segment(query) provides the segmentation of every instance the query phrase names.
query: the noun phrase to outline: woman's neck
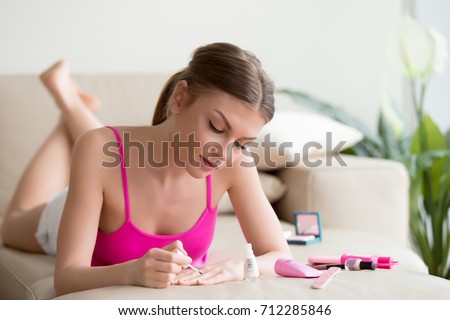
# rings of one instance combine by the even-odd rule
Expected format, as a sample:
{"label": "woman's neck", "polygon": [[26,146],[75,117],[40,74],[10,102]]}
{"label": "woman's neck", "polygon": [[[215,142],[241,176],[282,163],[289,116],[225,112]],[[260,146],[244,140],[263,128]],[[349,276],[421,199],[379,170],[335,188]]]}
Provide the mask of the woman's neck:
{"label": "woman's neck", "polygon": [[173,130],[170,124],[170,121],[167,120],[159,125],[149,127],[148,133],[149,137],[148,140],[152,142],[146,146],[151,149],[147,151],[147,165],[151,168],[156,179],[158,179],[162,186],[171,185],[178,185],[183,182],[192,181],[193,177],[186,171],[185,166],[189,165],[189,163],[183,163],[182,158],[187,151],[186,147],[180,147],[178,133]]}

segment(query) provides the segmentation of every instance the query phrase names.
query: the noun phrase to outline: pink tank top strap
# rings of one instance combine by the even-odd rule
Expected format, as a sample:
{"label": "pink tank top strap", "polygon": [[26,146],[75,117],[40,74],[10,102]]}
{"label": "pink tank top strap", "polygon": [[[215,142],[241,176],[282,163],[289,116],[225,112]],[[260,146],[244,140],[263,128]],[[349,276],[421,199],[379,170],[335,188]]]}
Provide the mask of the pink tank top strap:
{"label": "pink tank top strap", "polygon": [[129,196],[127,178],[125,165],[124,160],[124,156],[123,145],[122,140],[119,133],[117,129],[111,126],[106,126],[106,127],[111,129],[114,133],[116,137],[118,143],[119,153],[121,161],[121,171],[123,187],[126,215],[126,219],[127,221],[131,218],[130,217]]}

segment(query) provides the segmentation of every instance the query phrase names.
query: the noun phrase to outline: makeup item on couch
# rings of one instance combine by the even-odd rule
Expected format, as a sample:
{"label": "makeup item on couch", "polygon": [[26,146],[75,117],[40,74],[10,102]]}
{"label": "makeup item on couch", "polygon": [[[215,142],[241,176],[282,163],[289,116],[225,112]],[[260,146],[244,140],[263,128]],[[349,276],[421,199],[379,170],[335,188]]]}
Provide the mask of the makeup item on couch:
{"label": "makeup item on couch", "polygon": [[341,261],[340,256],[322,255],[324,256],[315,256],[308,258],[308,262],[313,265],[317,264],[324,264],[322,265],[329,264],[341,264]]}
{"label": "makeup item on couch", "polygon": [[310,257],[307,261],[313,265],[320,264],[344,264],[346,260],[350,258],[359,259],[366,262],[375,262],[377,268],[391,269],[395,265],[396,265],[400,262],[395,260],[391,257],[383,256],[375,256],[377,255],[369,256],[363,256],[344,254],[341,256],[318,256]]}
{"label": "makeup item on couch", "polygon": [[346,260],[349,259],[353,258],[360,259],[365,262],[375,262],[377,268],[391,269],[392,267],[393,266],[398,264],[399,262],[393,259],[392,257],[382,256],[372,255],[374,256],[359,256],[355,255],[343,254],[341,257],[341,263],[345,263]]}
{"label": "makeup item on couch", "polygon": [[344,265],[346,270],[354,271],[365,270],[374,270],[376,269],[376,265],[374,261],[363,261],[360,259],[352,258],[350,258],[345,261]]}
{"label": "makeup item on couch", "polygon": [[247,243],[246,246],[246,250],[244,268],[244,279],[254,279],[259,277],[260,275],[259,269],[257,263],[256,258],[253,252],[251,243]]}
{"label": "makeup item on couch", "polygon": [[[195,271],[201,275],[203,274],[202,272],[192,265],[190,264],[186,267],[189,268]],[[173,253],[184,255],[180,250],[176,249],[175,249],[171,252],[175,252]]]}
{"label": "makeup item on couch", "polygon": [[320,276],[323,272],[304,264],[300,263],[291,259],[286,259],[280,258],[275,262],[274,269],[275,273],[279,275],[284,277],[305,278],[316,278]]}
{"label": "makeup item on couch", "polygon": [[346,260],[344,264],[318,264],[312,265],[312,267],[318,270],[326,270],[332,267],[336,267],[352,271],[367,270],[375,270],[376,266],[375,262],[371,261],[363,261],[360,259],[352,258],[350,258]]}
{"label": "makeup item on couch", "polygon": [[332,267],[337,267],[341,269],[345,269],[345,265],[343,264],[312,264],[311,267],[318,270],[326,270]]}
{"label": "makeup item on couch", "polygon": [[313,282],[312,287],[312,288],[317,289],[321,289],[325,287],[331,280],[333,278],[341,271],[341,268],[337,267],[332,267],[326,271],[317,279]]}
{"label": "makeup item on couch", "polygon": [[295,234],[291,235],[286,238],[288,243],[291,244],[307,245],[315,243],[320,242],[322,238],[320,212],[305,211],[293,212],[293,217],[295,228]]}

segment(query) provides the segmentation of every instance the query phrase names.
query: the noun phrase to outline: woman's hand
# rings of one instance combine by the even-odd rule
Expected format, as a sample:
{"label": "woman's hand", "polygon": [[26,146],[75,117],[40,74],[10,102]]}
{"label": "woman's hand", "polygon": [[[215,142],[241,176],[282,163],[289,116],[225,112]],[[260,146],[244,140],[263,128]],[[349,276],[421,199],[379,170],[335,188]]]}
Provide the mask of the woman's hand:
{"label": "woman's hand", "polygon": [[244,261],[241,259],[229,259],[213,264],[200,267],[198,268],[202,273],[202,275],[195,271],[190,269],[183,269],[174,279],[173,284],[182,285],[199,285],[216,284],[224,282],[243,280],[244,272]]}
{"label": "woman's hand", "polygon": [[[146,287],[157,288],[164,288],[170,286],[173,282],[177,274],[179,274],[183,269],[185,267],[192,262],[191,258],[187,256],[180,241],[176,241],[160,249],[158,248],[151,248],[144,256],[132,262],[132,267],[131,276],[133,277],[132,282],[134,284]],[[176,248],[185,254],[182,255],[172,252]]]}

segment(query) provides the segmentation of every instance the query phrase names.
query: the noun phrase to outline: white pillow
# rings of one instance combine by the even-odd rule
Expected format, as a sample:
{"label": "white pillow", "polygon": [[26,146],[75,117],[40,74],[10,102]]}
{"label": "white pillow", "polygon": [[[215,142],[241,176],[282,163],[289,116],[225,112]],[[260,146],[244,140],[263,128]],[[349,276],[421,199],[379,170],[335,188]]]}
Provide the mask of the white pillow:
{"label": "white pillow", "polygon": [[[282,181],[277,177],[271,174],[266,173],[262,172],[258,172],[262,187],[265,194],[270,203],[272,203],[278,200],[283,196],[286,191],[286,187]],[[225,193],[220,201],[219,200],[218,209],[219,213],[227,213],[234,212],[228,193]]]}
{"label": "white pillow", "polygon": [[[258,170],[263,170],[267,171],[272,170],[300,165],[306,165],[316,156],[337,153],[358,143],[363,138],[363,134],[358,130],[316,113],[308,112],[300,109],[296,110],[292,108],[283,108],[276,111],[273,119],[263,128],[258,137],[257,142],[257,146],[250,149],[250,151],[254,157]],[[266,144],[262,144],[265,140]],[[271,146],[266,142],[270,142]]]}

